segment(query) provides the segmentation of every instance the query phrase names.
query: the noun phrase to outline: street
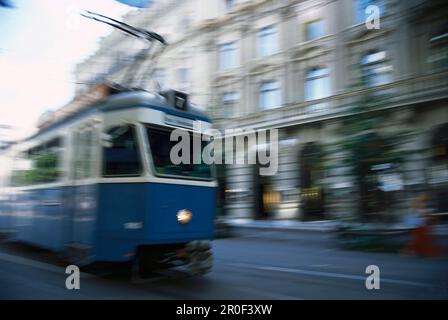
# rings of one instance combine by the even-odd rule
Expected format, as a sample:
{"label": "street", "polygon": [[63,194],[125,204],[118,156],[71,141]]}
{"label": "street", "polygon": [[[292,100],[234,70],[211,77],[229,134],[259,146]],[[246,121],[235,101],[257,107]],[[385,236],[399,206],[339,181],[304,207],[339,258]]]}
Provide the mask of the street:
{"label": "street", "polygon": [[[67,290],[65,286],[66,277],[64,264],[54,254],[15,243],[1,243],[0,248],[0,299],[234,299],[269,299],[278,300],[329,299],[448,299],[448,258],[434,258],[430,259],[402,256],[394,254],[347,251],[338,249],[331,234],[314,232],[246,231],[233,238],[214,241],[214,267],[212,272],[204,277],[192,277],[181,271],[164,272],[149,279],[131,279],[121,275],[105,276],[82,273],[80,290]],[[368,265],[377,265],[380,269],[380,290],[367,290],[365,284],[367,276],[365,270]]]}

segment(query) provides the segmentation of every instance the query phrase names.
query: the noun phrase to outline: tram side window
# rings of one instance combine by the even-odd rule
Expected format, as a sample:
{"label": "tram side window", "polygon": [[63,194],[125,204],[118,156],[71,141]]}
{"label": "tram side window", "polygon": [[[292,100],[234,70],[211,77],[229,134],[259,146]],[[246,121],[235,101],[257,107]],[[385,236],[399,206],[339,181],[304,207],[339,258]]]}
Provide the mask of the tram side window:
{"label": "tram side window", "polygon": [[40,145],[20,154],[15,160],[11,184],[14,186],[21,186],[39,184],[57,182],[61,176],[60,160],[61,154],[61,138],[56,138],[44,144]]}
{"label": "tram side window", "polygon": [[115,127],[107,131],[109,143],[103,149],[103,176],[109,177],[112,176],[139,176],[142,172],[142,166],[135,127],[131,126],[118,126],[120,127]]}
{"label": "tram side window", "polygon": [[10,181],[10,186],[23,186],[28,184],[27,181],[27,173],[32,167],[31,161],[28,157],[28,153],[27,152],[23,152],[14,157],[13,162],[13,168]]}

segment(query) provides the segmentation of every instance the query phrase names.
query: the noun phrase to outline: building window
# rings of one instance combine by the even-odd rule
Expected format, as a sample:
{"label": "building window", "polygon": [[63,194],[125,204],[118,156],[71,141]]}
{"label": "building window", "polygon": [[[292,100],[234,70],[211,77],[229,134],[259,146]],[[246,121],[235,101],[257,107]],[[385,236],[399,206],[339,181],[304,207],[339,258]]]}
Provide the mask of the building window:
{"label": "building window", "polygon": [[431,66],[433,70],[443,70],[448,68],[448,24],[443,27],[444,28],[439,29],[431,35],[430,40],[430,54],[428,58],[428,62]]}
{"label": "building window", "polygon": [[367,18],[368,18],[368,14],[366,14],[366,9],[367,7],[372,5],[377,6],[380,10],[380,16],[383,16],[385,11],[385,1],[383,0],[354,0],[355,13],[355,17],[356,21],[358,24],[363,23],[365,23]]}
{"label": "building window", "polygon": [[329,96],[331,92],[330,85],[330,81],[329,72],[328,68],[315,68],[307,72],[305,82],[305,100],[308,101],[319,99],[322,99]]}
{"label": "building window", "polygon": [[103,172],[103,176],[139,176],[142,171],[142,167],[135,127],[127,125],[128,126],[120,126],[112,128],[107,131],[109,145],[105,146],[103,150],[103,157],[104,161]]}
{"label": "building window", "polygon": [[271,55],[278,51],[278,37],[276,29],[274,26],[270,26],[262,28],[258,31],[257,36],[257,57],[263,57]]}
{"label": "building window", "polygon": [[153,77],[154,81],[159,85],[161,89],[165,88],[167,84],[167,79],[166,70],[161,68],[157,68],[159,69],[155,69]]}
{"label": "building window", "polygon": [[190,79],[190,70],[187,68],[181,68],[177,70],[177,79],[178,83],[188,83]]}
{"label": "building window", "polygon": [[225,9],[226,11],[230,11],[231,10],[235,7],[236,3],[236,1],[234,0],[226,0],[224,1]]}
{"label": "building window", "polygon": [[176,80],[177,78],[177,86],[179,90],[184,91],[188,91],[190,87],[191,77],[191,73],[189,68],[181,68],[177,69]]}
{"label": "building window", "polygon": [[306,25],[306,36],[308,41],[312,40],[317,39],[325,35],[325,30],[324,21],[322,20],[317,20],[312,22],[311,22]]}
{"label": "building window", "polygon": [[373,51],[363,57],[361,61],[362,69],[362,81],[365,87],[372,87],[390,83],[392,79],[392,73],[393,69],[391,65],[387,62],[386,57],[386,51]]}
{"label": "building window", "polygon": [[223,94],[222,100],[223,104],[223,113],[222,111],[223,116],[225,116],[230,117],[235,115],[237,111],[237,108],[240,97],[238,92],[228,92]]}
{"label": "building window", "polygon": [[260,87],[260,95],[259,100],[261,110],[267,110],[279,107],[281,106],[281,98],[280,83],[277,81],[270,81],[268,82],[263,82]]}
{"label": "building window", "polygon": [[221,45],[220,50],[220,68],[221,70],[225,70],[237,67],[238,65],[238,50],[236,42],[231,42],[233,43],[229,43]]}
{"label": "building window", "polygon": [[191,19],[188,15],[184,15],[178,20],[177,24],[177,28],[178,32],[184,32],[189,30],[191,26]]}

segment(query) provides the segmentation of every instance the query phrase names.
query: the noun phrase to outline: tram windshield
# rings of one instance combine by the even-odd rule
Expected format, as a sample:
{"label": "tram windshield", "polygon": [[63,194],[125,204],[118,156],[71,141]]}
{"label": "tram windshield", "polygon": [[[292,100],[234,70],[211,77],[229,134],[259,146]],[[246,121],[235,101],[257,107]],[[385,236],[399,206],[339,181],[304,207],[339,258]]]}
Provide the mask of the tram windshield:
{"label": "tram windshield", "polygon": [[[174,164],[171,158],[171,151],[179,142],[170,140],[171,130],[151,127],[147,127],[146,129],[152,157],[154,168],[157,175],[194,179],[207,180],[212,180],[212,173],[211,166],[206,164],[201,161],[201,164],[195,164],[193,160],[196,156],[193,152],[193,132],[188,132],[190,141],[188,150],[189,154],[188,155],[189,161],[184,161],[180,164]],[[201,154],[205,147],[210,142],[201,142]],[[197,155],[199,159],[203,159],[200,155]],[[184,149],[181,151],[185,152],[188,151]]]}

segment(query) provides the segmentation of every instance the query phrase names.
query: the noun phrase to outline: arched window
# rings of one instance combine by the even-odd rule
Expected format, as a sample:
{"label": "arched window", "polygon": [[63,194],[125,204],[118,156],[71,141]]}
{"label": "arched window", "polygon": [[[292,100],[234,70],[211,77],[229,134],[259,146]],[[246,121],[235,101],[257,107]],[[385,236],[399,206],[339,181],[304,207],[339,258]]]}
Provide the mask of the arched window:
{"label": "arched window", "polygon": [[362,72],[362,77],[363,83],[365,87],[372,87],[389,83],[392,81],[392,74],[393,68],[387,60],[387,56],[386,51],[380,51],[376,50],[370,52],[364,56],[361,60]]}

